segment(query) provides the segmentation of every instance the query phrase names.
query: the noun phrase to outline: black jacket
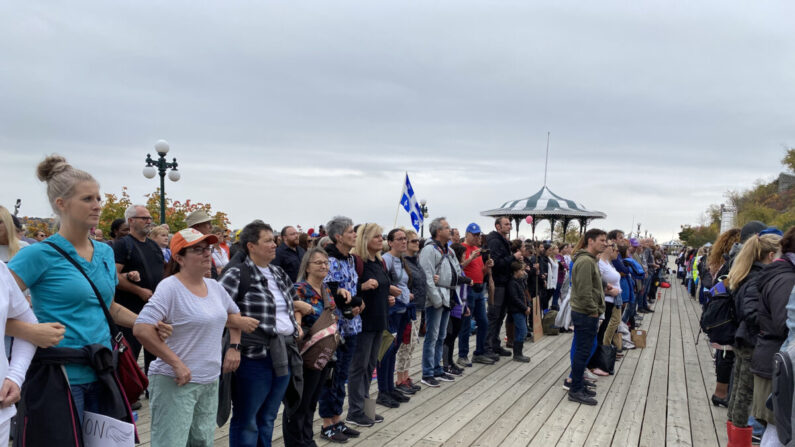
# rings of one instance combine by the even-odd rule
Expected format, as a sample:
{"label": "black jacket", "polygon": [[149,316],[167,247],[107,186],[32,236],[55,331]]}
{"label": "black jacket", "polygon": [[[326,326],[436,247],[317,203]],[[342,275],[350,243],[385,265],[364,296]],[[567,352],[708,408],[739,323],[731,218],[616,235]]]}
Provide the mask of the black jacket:
{"label": "black jacket", "polygon": [[272,263],[274,265],[280,266],[287,274],[294,283],[297,281],[297,277],[302,259],[305,253],[305,250],[299,246],[294,249],[290,248],[283,243],[277,247],[276,256]]}
{"label": "black jacket", "polygon": [[[362,273],[359,277],[357,290],[362,299],[365,304],[365,309],[361,312],[362,326],[363,332],[379,332],[387,329],[389,303],[390,279],[382,260],[376,259],[372,261],[368,260],[363,260],[363,269]],[[376,279],[379,284],[377,288],[365,291],[361,289],[362,284],[372,278]]]}
{"label": "black jacket", "polygon": [[426,302],[426,279],[424,271],[419,265],[418,255],[413,256],[405,256],[405,265],[410,273],[409,290],[414,296],[414,303],[417,309],[424,309]]}
{"label": "black jacket", "polygon": [[507,314],[520,313],[525,313],[528,307],[525,300],[524,287],[524,279],[511,278],[507,286],[506,293]]}
{"label": "black jacket", "polygon": [[788,259],[778,259],[764,267],[759,277],[760,298],[758,303],[757,323],[758,321],[759,332],[751,363],[751,372],[764,378],[772,379],[773,357],[780,349],[788,335],[786,306],[795,282],[795,267]]}
{"label": "black jacket", "polygon": [[759,276],[765,264],[754,262],[750,270],[737,289],[733,294],[735,305],[735,314],[739,323],[738,328],[735,334],[735,343],[742,346],[751,347],[755,346],[758,332],[757,313],[757,305],[759,301]]}
{"label": "black jacket", "polygon": [[496,287],[507,287],[512,275],[510,265],[515,258],[511,252],[509,241],[501,234],[496,231],[493,231],[487,235],[487,245],[490,252],[490,258],[494,261],[494,265],[492,269],[492,276]]}

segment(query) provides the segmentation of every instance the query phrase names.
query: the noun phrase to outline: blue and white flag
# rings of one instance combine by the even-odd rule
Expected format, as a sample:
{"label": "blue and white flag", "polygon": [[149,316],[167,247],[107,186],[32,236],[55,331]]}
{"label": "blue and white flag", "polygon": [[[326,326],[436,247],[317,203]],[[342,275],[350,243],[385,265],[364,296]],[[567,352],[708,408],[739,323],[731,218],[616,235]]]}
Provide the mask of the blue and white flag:
{"label": "blue and white flag", "polygon": [[405,181],[403,187],[403,193],[401,199],[401,205],[409,214],[411,218],[412,224],[416,231],[420,231],[423,221],[423,214],[418,203],[413,189],[409,180],[408,174],[406,174]]}

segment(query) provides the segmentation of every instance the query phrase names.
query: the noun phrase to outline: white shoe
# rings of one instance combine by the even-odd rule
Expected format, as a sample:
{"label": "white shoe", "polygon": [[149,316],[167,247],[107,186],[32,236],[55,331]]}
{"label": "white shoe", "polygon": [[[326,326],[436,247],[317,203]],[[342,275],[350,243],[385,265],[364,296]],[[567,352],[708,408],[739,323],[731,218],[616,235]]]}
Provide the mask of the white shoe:
{"label": "white shoe", "polygon": [[622,346],[624,350],[625,349],[635,349],[635,345],[633,343],[624,341]]}
{"label": "white shoe", "polygon": [[591,380],[597,380],[598,378],[599,377],[591,372],[586,368],[584,373],[584,377]]}

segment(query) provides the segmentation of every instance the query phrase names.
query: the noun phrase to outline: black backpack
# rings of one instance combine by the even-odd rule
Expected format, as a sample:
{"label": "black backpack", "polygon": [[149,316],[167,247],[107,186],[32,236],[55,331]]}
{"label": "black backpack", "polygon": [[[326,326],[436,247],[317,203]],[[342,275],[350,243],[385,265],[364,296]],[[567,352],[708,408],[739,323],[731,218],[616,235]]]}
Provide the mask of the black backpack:
{"label": "black backpack", "polygon": [[700,318],[700,325],[701,329],[708,337],[710,342],[722,345],[730,345],[734,343],[738,324],[735,308],[734,299],[731,293],[725,285],[723,281],[719,281],[710,291],[711,296]]}
{"label": "black backpack", "polygon": [[777,352],[774,356],[774,360],[772,382],[772,395],[771,397],[778,440],[785,445],[789,445],[792,440],[793,393],[795,393],[795,375],[793,372],[793,356],[795,356],[795,348],[790,348],[785,351]]}

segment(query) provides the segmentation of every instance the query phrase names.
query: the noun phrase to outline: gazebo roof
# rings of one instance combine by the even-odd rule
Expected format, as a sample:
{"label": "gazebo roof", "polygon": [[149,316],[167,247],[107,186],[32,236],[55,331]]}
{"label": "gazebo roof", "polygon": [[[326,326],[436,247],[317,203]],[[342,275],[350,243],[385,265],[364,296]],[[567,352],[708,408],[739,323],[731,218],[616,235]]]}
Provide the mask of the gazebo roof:
{"label": "gazebo roof", "polygon": [[519,217],[534,216],[534,217],[572,220],[605,218],[606,214],[602,212],[589,210],[579,203],[562,197],[552,192],[548,187],[544,186],[536,193],[526,198],[505,202],[498,208],[480,212],[484,216],[512,216]]}

